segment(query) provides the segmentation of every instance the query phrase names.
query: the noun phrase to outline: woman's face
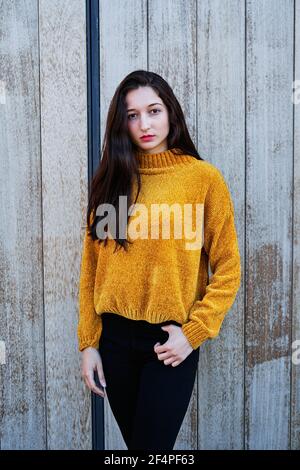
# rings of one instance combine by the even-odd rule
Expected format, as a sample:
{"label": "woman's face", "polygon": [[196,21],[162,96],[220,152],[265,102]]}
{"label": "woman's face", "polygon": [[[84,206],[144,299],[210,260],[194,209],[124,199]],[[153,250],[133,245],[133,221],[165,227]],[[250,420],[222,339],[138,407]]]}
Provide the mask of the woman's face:
{"label": "woman's face", "polygon": [[[147,86],[143,86],[131,91],[127,93],[126,97],[127,113],[128,130],[131,139],[138,148],[147,153],[155,153],[162,152],[168,149],[167,142],[167,138],[169,131],[169,123],[168,110],[161,99],[151,87]],[[152,135],[153,137],[147,141],[140,138],[145,135]]]}

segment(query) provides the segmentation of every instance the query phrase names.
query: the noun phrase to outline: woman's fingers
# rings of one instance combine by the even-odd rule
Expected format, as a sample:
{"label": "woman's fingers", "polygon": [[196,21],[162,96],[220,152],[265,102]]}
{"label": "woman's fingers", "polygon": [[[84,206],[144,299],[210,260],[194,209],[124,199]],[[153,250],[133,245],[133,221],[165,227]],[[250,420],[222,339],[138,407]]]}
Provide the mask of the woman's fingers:
{"label": "woman's fingers", "polygon": [[177,360],[178,361],[174,361],[172,364],[173,368],[174,367],[178,366],[181,362]]}
{"label": "woman's fingers", "polygon": [[170,351],[169,351],[165,351],[167,352],[163,352],[157,353],[159,359],[162,360],[167,359],[174,356],[173,355]]}
{"label": "woman's fingers", "polygon": [[92,373],[88,372],[85,377],[85,381],[89,389],[95,393],[103,397],[104,397],[104,393],[101,389],[97,387],[93,377],[93,371]]}
{"label": "woman's fingers", "polygon": [[164,364],[167,365],[171,364],[173,361],[178,360],[170,351],[168,351],[164,352],[156,353],[159,360],[164,361]]}
{"label": "woman's fingers", "polygon": [[106,384],[106,382],[104,376],[102,364],[98,363],[97,364],[97,370],[99,381],[103,387],[104,397],[106,394],[105,390]]}
{"label": "woman's fingers", "polygon": [[101,358],[99,352],[96,348],[89,347],[84,349],[82,353],[82,376],[87,387],[96,394],[97,394],[103,397],[105,396],[105,390],[98,387],[94,379],[94,372],[96,369],[101,385],[106,385],[104,376],[103,371]]}
{"label": "woman's fingers", "polygon": [[[167,350],[163,351],[159,351],[161,352],[155,351],[157,355],[160,360],[169,359],[167,358],[173,357],[173,353],[171,351]],[[156,346],[156,345],[161,343],[156,343],[155,347],[154,345],[154,351]],[[162,344],[161,348],[163,346]]]}
{"label": "woman's fingers", "polygon": [[169,358],[164,360],[164,364],[167,365],[172,364],[173,362],[178,360],[179,359],[173,356],[169,357]]}

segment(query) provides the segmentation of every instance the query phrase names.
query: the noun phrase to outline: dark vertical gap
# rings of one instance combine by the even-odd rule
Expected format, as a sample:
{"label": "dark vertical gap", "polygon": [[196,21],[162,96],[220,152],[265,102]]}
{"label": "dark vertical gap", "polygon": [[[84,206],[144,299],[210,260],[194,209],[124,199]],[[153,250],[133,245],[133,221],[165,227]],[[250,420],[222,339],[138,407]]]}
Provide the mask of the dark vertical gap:
{"label": "dark vertical gap", "polygon": [[40,66],[41,62],[40,43],[40,14],[39,1],[37,1],[37,25],[38,61],[38,72],[39,76],[38,80],[39,86],[39,112],[40,152],[40,192],[41,214],[41,253],[42,275],[42,290],[43,318],[43,333],[44,355],[43,359],[44,361],[44,384],[45,422],[45,447],[48,451],[48,440],[47,407],[47,379],[46,370],[47,366],[46,357],[46,337],[45,314],[45,294],[44,282],[45,278],[44,263],[44,253],[43,240],[44,236],[43,223],[43,185],[42,154],[41,117],[41,81]]}
{"label": "dark vertical gap", "polygon": [[244,391],[243,398],[244,404],[243,427],[243,436],[244,440],[243,445],[243,449],[246,450],[246,405],[247,407],[246,398],[246,336],[247,300],[246,282],[247,274],[246,272],[247,268],[247,258],[246,260],[247,252],[247,0],[245,0],[244,5],[244,29],[245,33],[244,54],[244,106],[244,134],[245,156],[245,181],[244,214],[244,260],[243,268],[244,270],[244,339],[243,337],[244,342],[243,346],[244,350]]}
{"label": "dark vertical gap", "polygon": [[100,77],[99,73],[100,69],[99,60],[100,60],[99,49],[99,0],[86,0],[86,8],[87,12],[86,16],[87,34],[87,97],[88,101],[87,105],[88,113],[88,165],[89,191],[92,177],[99,163],[100,139],[100,119],[99,115],[100,103]]}
{"label": "dark vertical gap", "polygon": [[[294,258],[294,249],[293,251],[294,243],[294,208],[295,186],[294,164],[295,154],[295,104],[293,99],[292,118],[292,182],[293,186],[292,197],[292,224],[291,257],[291,296],[290,303],[291,307],[290,330],[290,347],[289,351],[290,363],[290,412],[289,435],[289,449],[292,450],[292,424],[293,410],[292,406],[293,392],[293,372],[292,353],[291,349],[293,337],[293,288],[294,278],[293,274]],[[293,84],[295,84],[296,77],[295,62],[296,54],[295,56],[296,49],[295,51],[296,45],[295,46],[296,38],[296,9],[295,0],[294,1],[294,6],[293,29]]]}
{"label": "dark vertical gap", "polygon": [[[87,60],[87,109],[88,149],[88,194],[90,194],[91,181],[99,163],[100,151],[100,118],[99,114],[100,104],[100,92],[99,41],[99,0],[86,0],[86,38],[87,48],[86,52]],[[104,407],[103,398],[91,392],[92,421],[92,450],[104,450]],[[96,372],[94,377],[97,385],[99,386],[98,376]]]}

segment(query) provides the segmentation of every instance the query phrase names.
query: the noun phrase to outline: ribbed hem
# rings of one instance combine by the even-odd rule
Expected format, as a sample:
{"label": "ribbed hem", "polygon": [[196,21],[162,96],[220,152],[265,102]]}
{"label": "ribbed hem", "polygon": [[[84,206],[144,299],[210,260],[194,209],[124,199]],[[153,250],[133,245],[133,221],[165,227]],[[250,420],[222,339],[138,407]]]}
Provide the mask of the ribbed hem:
{"label": "ribbed hem", "polygon": [[134,320],[143,320],[148,322],[154,324],[171,321],[173,320],[178,323],[182,325],[182,321],[178,318],[174,317],[170,318],[167,317],[165,312],[156,312],[151,310],[145,311],[142,314],[140,310],[128,307],[116,306],[113,304],[105,303],[103,302],[101,307],[97,306],[96,311],[99,315],[106,312],[114,313],[122,317]]}
{"label": "ribbed hem", "polygon": [[200,323],[192,320],[191,320],[186,323],[182,325],[182,330],[184,334],[193,348],[193,349],[197,349],[200,345],[210,337],[206,330],[202,327]]}
{"label": "ribbed hem", "polygon": [[190,155],[176,153],[178,150],[174,148],[162,152],[156,153],[151,154],[140,151],[135,152],[139,165],[140,172],[143,173],[151,172],[166,170],[174,168],[178,166],[183,166],[188,165],[198,160]]}

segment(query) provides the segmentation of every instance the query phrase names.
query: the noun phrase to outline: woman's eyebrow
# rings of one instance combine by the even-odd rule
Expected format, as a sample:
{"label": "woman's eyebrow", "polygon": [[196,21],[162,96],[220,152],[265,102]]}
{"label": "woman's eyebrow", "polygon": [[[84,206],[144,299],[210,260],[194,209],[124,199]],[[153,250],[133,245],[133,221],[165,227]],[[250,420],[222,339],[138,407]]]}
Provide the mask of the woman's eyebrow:
{"label": "woman's eyebrow", "polygon": [[[161,105],[162,107],[162,103],[151,103],[153,104],[149,104],[148,107],[156,105]],[[134,111],[137,109],[131,108],[126,110],[128,111],[126,112],[130,111]]]}

